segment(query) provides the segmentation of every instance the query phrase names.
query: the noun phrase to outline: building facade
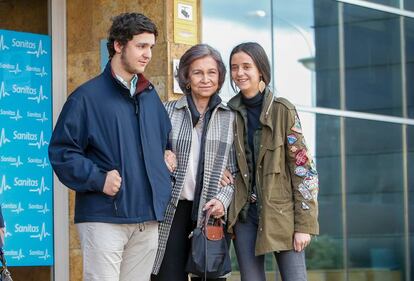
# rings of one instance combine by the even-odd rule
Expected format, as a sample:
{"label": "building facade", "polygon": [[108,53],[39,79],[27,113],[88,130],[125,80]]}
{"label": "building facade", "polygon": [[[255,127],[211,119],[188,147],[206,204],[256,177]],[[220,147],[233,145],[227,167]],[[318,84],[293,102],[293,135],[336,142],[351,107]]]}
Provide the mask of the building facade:
{"label": "building facade", "polygon": [[[176,42],[174,34],[174,10],[178,2],[195,7],[197,41],[210,44],[220,51],[228,67],[228,59],[231,48],[241,42],[255,41],[263,45],[271,61],[273,75],[271,87],[275,95],[287,98],[297,106],[308,145],[315,157],[320,180],[319,202],[320,236],[314,239],[306,252],[309,280],[409,281],[414,279],[414,107],[414,0],[243,0],[109,1],[52,0],[18,1],[2,0],[0,4],[0,29],[51,35],[52,40],[53,96],[54,117],[58,115],[66,96],[82,83],[100,72],[100,41],[105,38],[112,16],[128,11],[142,12],[154,19],[161,32],[147,73],[164,100],[178,97],[173,90],[172,59],[177,59],[190,45]],[[73,223],[73,195],[55,179],[54,192],[54,265],[50,267],[20,267],[12,269],[17,280],[81,280],[82,262],[79,243]],[[269,255],[266,259],[267,280],[280,280],[273,257]],[[221,94],[226,101],[234,94],[227,78]],[[237,264],[234,260],[235,272],[231,280],[238,280]]]}
{"label": "building facade", "polygon": [[[319,173],[320,187],[319,198],[321,235],[313,241],[306,254],[310,280],[413,280],[413,204],[412,193],[414,186],[413,166],[414,116],[413,56],[414,52],[414,1],[384,0],[369,1],[349,0],[321,0],[227,1],[218,1],[203,1],[203,41],[218,48],[227,60],[232,47],[243,41],[257,41],[265,47],[270,57],[273,69],[273,91],[278,96],[286,97],[296,105],[299,111],[309,146],[314,153]],[[234,94],[228,86],[222,95],[229,96]],[[269,256],[268,271],[275,267]]]}

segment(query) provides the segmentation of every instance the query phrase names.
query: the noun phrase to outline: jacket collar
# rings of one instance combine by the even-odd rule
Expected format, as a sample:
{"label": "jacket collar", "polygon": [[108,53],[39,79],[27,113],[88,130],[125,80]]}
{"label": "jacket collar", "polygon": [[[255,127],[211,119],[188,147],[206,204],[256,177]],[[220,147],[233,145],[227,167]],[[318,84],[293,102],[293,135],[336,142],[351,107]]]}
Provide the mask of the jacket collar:
{"label": "jacket collar", "polygon": [[274,99],[273,93],[267,88],[266,89],[264,94],[263,107],[260,117],[260,121],[262,124],[267,126],[273,131],[274,122],[272,122],[273,118],[272,119],[273,112],[274,110],[272,106]]}
{"label": "jacket collar", "polygon": [[[134,95],[140,94],[141,93],[148,88],[152,88],[153,87],[149,81],[145,78],[143,74],[139,73],[138,75],[137,73],[138,79],[138,81],[136,87],[135,93]],[[115,74],[111,66],[111,60],[109,60],[105,68],[104,73],[110,76],[114,82],[125,90],[129,91],[127,87],[126,87],[117,79]]]}
{"label": "jacket collar", "polygon": [[[271,106],[274,100],[273,93],[266,87],[264,95],[263,102],[262,111],[260,115],[260,120],[261,124],[268,127],[273,131],[273,125],[274,127],[272,120],[273,111],[273,107]],[[235,96],[228,102],[228,106],[232,109],[241,112],[245,107],[242,102],[242,95],[240,91],[236,96]]]}

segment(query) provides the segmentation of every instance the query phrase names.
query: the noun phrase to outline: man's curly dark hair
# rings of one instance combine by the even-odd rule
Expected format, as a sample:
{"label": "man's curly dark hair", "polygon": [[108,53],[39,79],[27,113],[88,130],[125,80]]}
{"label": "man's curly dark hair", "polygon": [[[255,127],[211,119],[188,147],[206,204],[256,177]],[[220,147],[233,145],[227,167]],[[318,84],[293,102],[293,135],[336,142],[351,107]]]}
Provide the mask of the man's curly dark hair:
{"label": "man's curly dark hair", "polygon": [[140,13],[124,13],[117,16],[112,19],[113,23],[109,30],[108,35],[107,47],[110,59],[115,54],[114,43],[116,41],[120,42],[123,46],[127,44],[128,41],[132,40],[133,36],[136,35],[147,32],[153,34],[156,38],[158,35],[157,26],[147,17]]}

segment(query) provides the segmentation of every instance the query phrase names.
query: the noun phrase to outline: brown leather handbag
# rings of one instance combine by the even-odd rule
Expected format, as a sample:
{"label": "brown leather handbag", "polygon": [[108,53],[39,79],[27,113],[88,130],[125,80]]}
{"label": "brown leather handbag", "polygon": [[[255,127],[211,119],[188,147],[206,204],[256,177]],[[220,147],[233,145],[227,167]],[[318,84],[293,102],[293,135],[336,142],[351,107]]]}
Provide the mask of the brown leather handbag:
{"label": "brown leather handbag", "polygon": [[[186,271],[201,277],[205,280],[208,278],[214,279],[225,275],[231,271],[231,263],[228,246],[224,233],[224,228],[221,219],[211,219],[211,210],[207,210],[205,214],[203,225],[194,229],[191,238],[191,248],[186,266]],[[208,222],[212,220],[212,224]]]}

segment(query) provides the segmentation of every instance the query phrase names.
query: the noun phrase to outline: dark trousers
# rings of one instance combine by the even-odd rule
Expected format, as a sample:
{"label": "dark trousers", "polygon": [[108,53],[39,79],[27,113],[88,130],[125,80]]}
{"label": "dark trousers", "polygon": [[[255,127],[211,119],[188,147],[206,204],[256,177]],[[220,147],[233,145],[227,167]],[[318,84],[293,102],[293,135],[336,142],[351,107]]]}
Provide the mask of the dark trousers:
{"label": "dark trousers", "polygon": [[[258,225],[257,208],[255,204],[251,204],[249,208],[246,222],[244,223],[237,222],[234,228],[236,237],[234,244],[240,270],[241,281],[265,281],[264,255],[259,256],[255,256],[255,249],[256,237]],[[307,277],[304,251],[300,252],[296,252],[293,250],[286,251],[274,252],[274,253],[281,275],[283,281],[306,281]]]}
{"label": "dark trousers", "polygon": [[[188,281],[188,274],[185,270],[186,264],[190,250],[191,241],[188,237],[194,227],[193,221],[191,219],[192,201],[180,200],[177,207],[167,243],[164,258],[159,271],[158,275],[151,275],[151,281]],[[227,280],[224,278],[220,278],[216,279],[207,279],[207,281],[214,281]],[[201,278],[192,277],[191,280],[195,281],[202,280]]]}

